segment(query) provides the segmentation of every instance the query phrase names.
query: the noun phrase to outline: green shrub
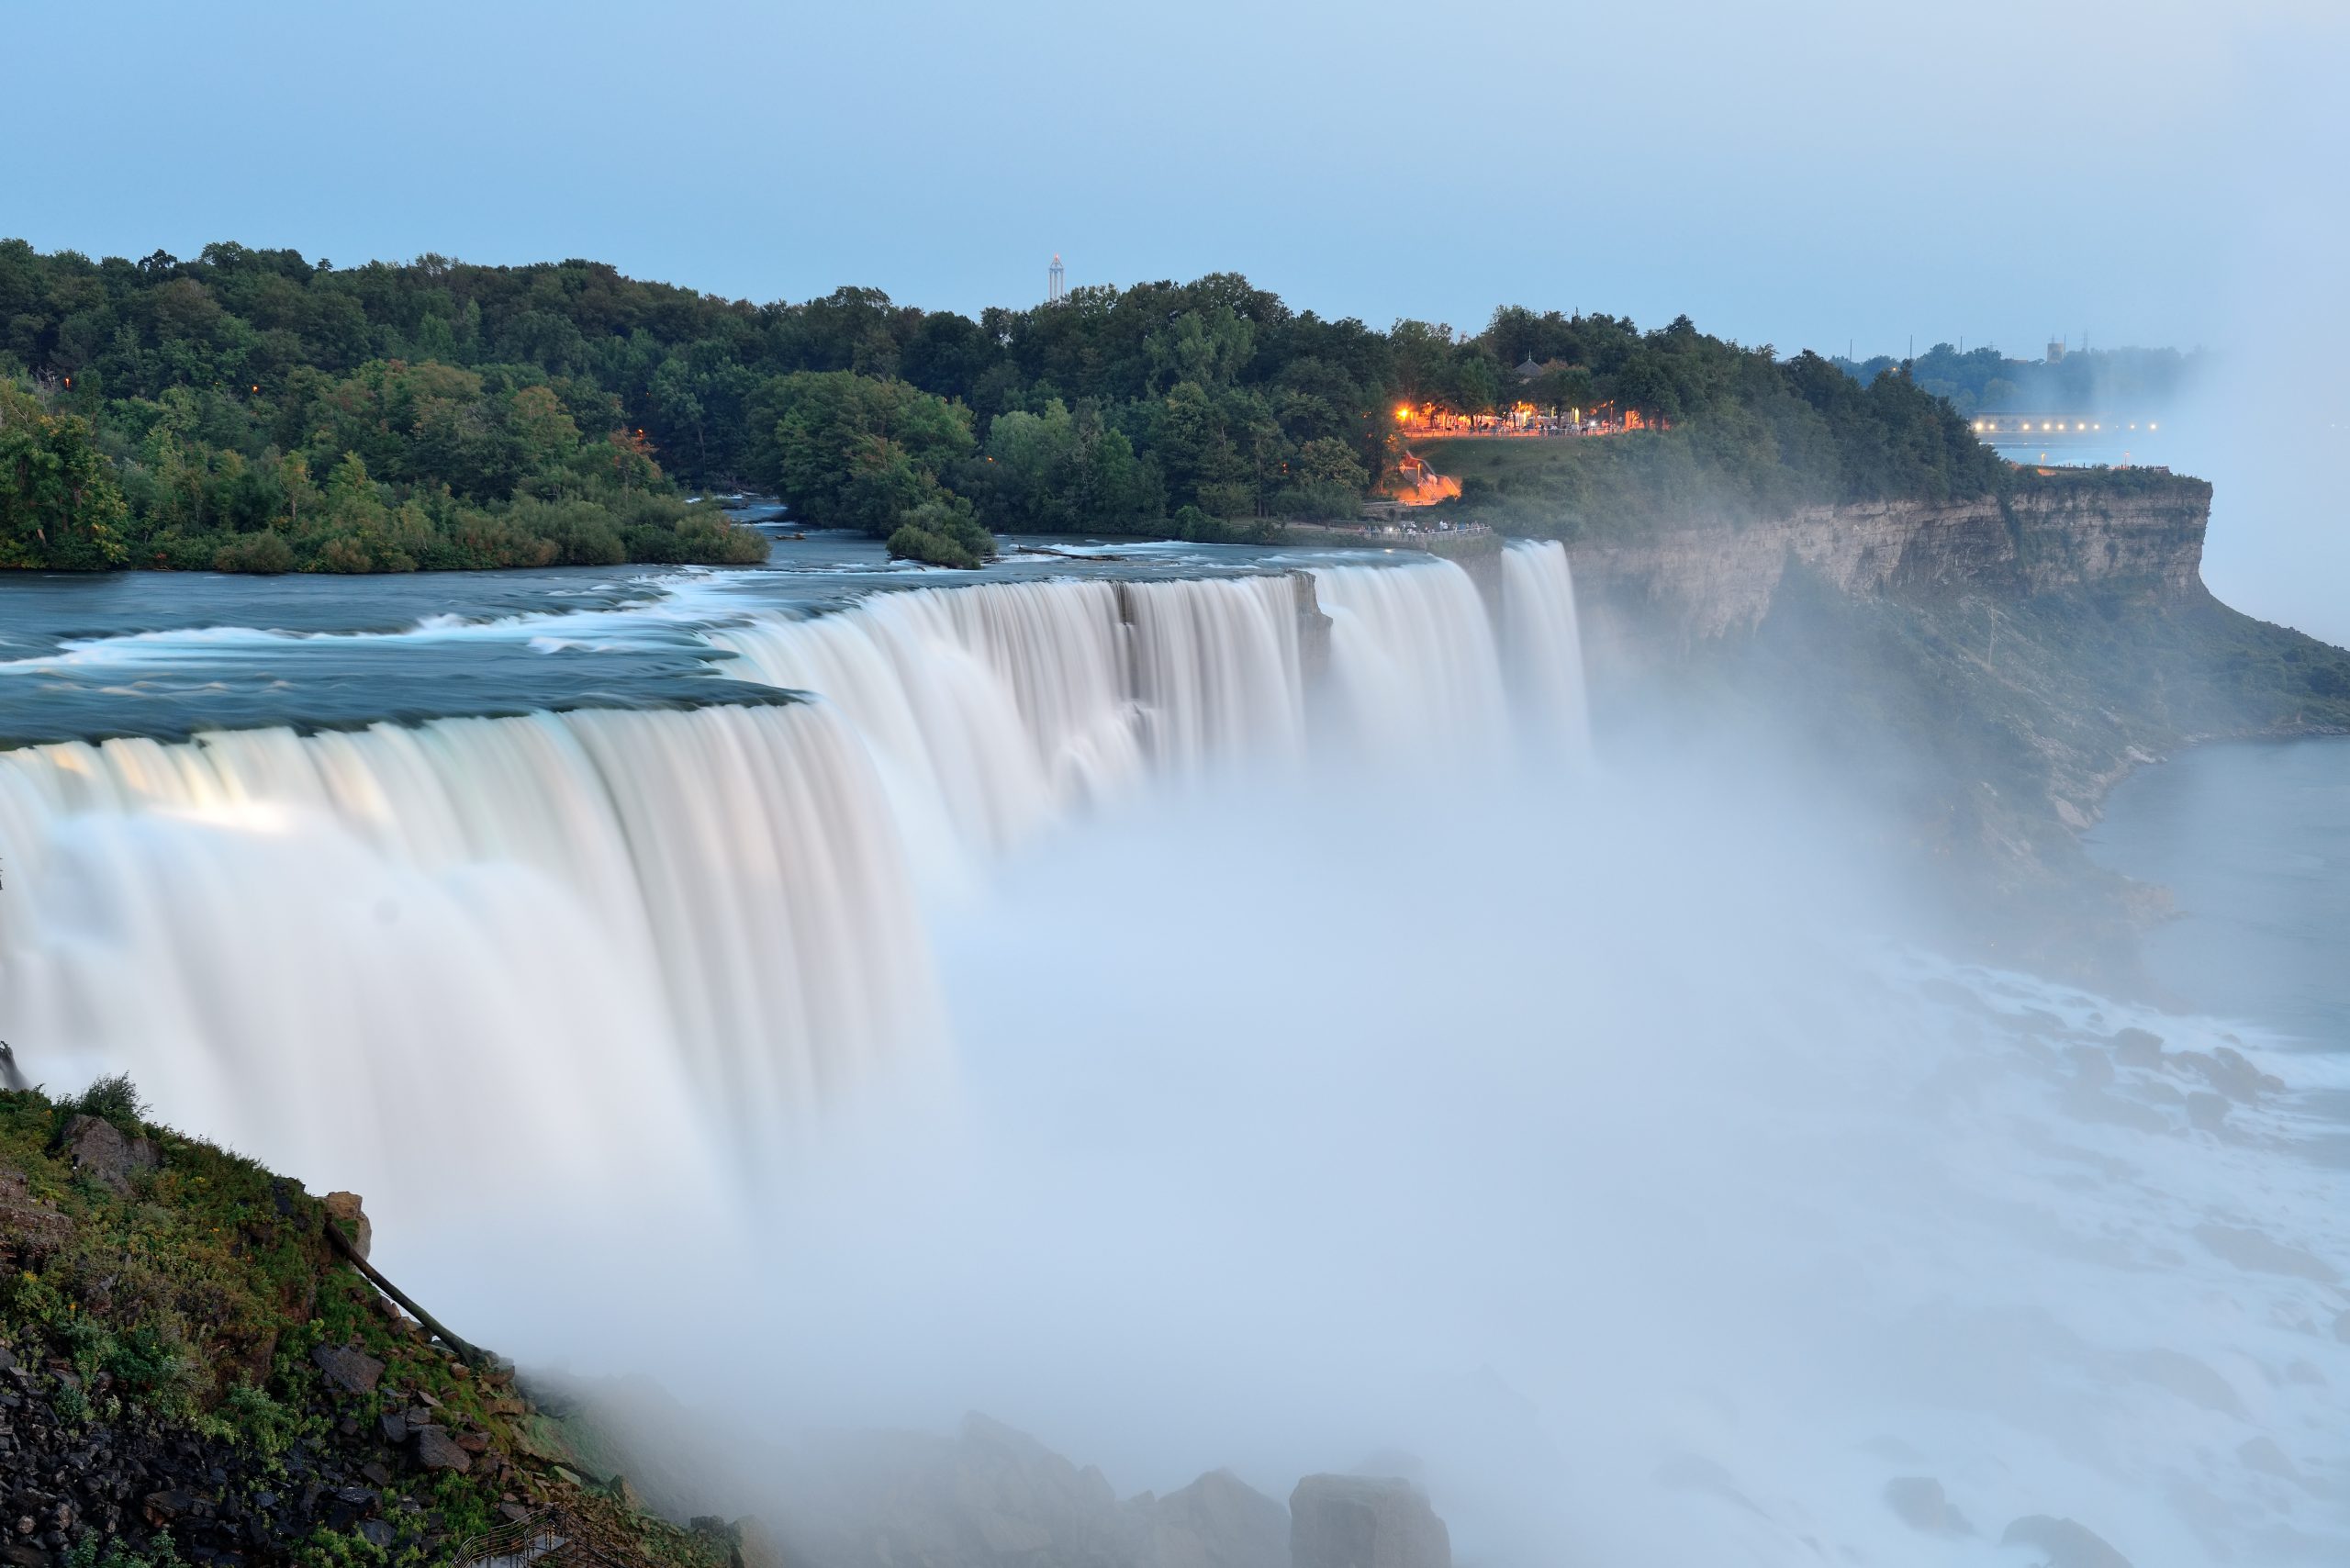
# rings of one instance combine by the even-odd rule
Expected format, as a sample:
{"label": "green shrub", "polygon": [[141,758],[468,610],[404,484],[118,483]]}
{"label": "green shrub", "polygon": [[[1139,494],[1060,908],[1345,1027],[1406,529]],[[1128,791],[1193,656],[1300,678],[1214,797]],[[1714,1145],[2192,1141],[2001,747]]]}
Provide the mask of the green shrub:
{"label": "green shrub", "polygon": [[97,1116],[136,1136],[150,1108],[127,1073],[96,1078],[78,1097],[64,1103],[61,1108],[68,1113]]}

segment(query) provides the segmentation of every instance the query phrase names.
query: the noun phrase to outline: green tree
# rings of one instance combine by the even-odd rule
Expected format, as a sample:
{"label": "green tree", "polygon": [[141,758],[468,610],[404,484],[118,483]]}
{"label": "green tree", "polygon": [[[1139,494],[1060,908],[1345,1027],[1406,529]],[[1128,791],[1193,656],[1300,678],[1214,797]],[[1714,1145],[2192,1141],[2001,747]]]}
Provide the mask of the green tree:
{"label": "green tree", "polygon": [[92,571],[121,564],[128,554],[121,532],[127,513],[123,496],[96,449],[91,422],[78,416],[51,414],[35,398],[10,382],[0,381],[0,566]]}

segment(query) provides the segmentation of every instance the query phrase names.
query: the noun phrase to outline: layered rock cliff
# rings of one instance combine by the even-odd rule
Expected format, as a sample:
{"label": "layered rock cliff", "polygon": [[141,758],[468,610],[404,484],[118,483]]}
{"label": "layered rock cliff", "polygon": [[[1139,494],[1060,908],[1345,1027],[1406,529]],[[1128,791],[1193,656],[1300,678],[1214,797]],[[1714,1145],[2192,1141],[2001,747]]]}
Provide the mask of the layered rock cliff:
{"label": "layered rock cliff", "polygon": [[1697,727],[1794,747],[1876,811],[1879,836],[1930,861],[1983,932],[2007,946],[2028,939],[2034,961],[2121,984],[2134,959],[2133,924],[2165,907],[2160,894],[2096,870],[2076,841],[2112,784],[2131,768],[2195,741],[2350,731],[2350,654],[2228,609],[2206,590],[2199,574],[2211,489],[2204,481],[2148,471],[2022,474],[2007,496],[1949,503],[1891,502],[1800,511],[1774,521],[1691,523],[1572,544],[1597,714],[1620,725],[1654,724],[1659,711],[1695,717]]}
{"label": "layered rock cliff", "polygon": [[1804,570],[1843,594],[1911,597],[1972,593],[2021,598],[2087,589],[2155,599],[2185,596],[2196,588],[2212,487],[2202,480],[2150,473],[2145,476],[2036,476],[2008,496],[1951,502],[1892,501],[1803,510],[1774,521],[1735,522],[1695,518],[1683,529],[1578,543],[1572,552],[1578,582],[1606,619],[1642,636],[1663,633],[1692,641],[1750,633],[1762,623],[1790,569]]}

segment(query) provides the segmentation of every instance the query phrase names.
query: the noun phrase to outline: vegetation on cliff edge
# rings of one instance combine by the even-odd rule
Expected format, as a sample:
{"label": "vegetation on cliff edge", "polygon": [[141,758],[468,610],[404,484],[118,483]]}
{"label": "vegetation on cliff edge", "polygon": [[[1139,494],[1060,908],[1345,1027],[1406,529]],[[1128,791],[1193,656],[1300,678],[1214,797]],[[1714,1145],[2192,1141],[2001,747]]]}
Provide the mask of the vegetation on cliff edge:
{"label": "vegetation on cliff edge", "polygon": [[737,1554],[723,1531],[684,1531],[638,1514],[610,1486],[594,1488],[506,1372],[468,1366],[377,1294],[329,1243],[327,1204],[252,1160],[146,1121],[134,1090],[118,1079],[62,1103],[36,1092],[0,1092],[0,1524],[17,1568],[131,1568],[183,1562],[421,1565],[445,1562],[459,1540],[550,1502],[595,1518],[649,1568],[725,1568]]}

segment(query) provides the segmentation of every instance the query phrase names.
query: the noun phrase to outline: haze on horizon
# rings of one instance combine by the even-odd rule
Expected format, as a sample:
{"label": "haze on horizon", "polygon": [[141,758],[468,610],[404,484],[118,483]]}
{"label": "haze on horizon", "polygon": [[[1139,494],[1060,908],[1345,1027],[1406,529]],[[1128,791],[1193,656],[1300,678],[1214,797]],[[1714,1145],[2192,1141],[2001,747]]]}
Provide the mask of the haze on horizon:
{"label": "haze on horizon", "polygon": [[[491,263],[590,256],[643,276],[755,300],[800,299],[856,283],[934,308],[1032,303],[1056,251],[1077,285],[1241,271],[1299,308],[1383,324],[1404,315],[1475,329],[1499,303],[1626,314],[1649,326],[1682,314],[1739,341],[1868,355],[1951,341],[2035,356],[2047,339],[2221,349],[2236,368],[2204,446],[2222,487],[2212,582],[2255,611],[2349,640],[2350,545],[2308,487],[2274,473],[2302,443],[2336,447],[2350,413],[2330,375],[2350,337],[2339,290],[2350,17],[2322,0],[2260,0],[2222,12],[2180,0],[1902,10],[1838,0],[1753,8],[1706,0],[1663,11],[1468,12],[1391,3],[1246,7],[1223,0],[1148,13],[1033,1],[980,9],[923,0],[890,11],[700,0],[657,9],[606,4],[364,5],[324,13],[268,0],[225,14],[147,4],[15,8],[14,50],[52,84],[37,141],[0,175],[0,232],[94,254],[192,253],[224,238],[352,263],[433,252]],[[2229,465],[2267,468],[2262,517],[2230,510]],[[2271,416],[2290,391],[2289,441]]]}

